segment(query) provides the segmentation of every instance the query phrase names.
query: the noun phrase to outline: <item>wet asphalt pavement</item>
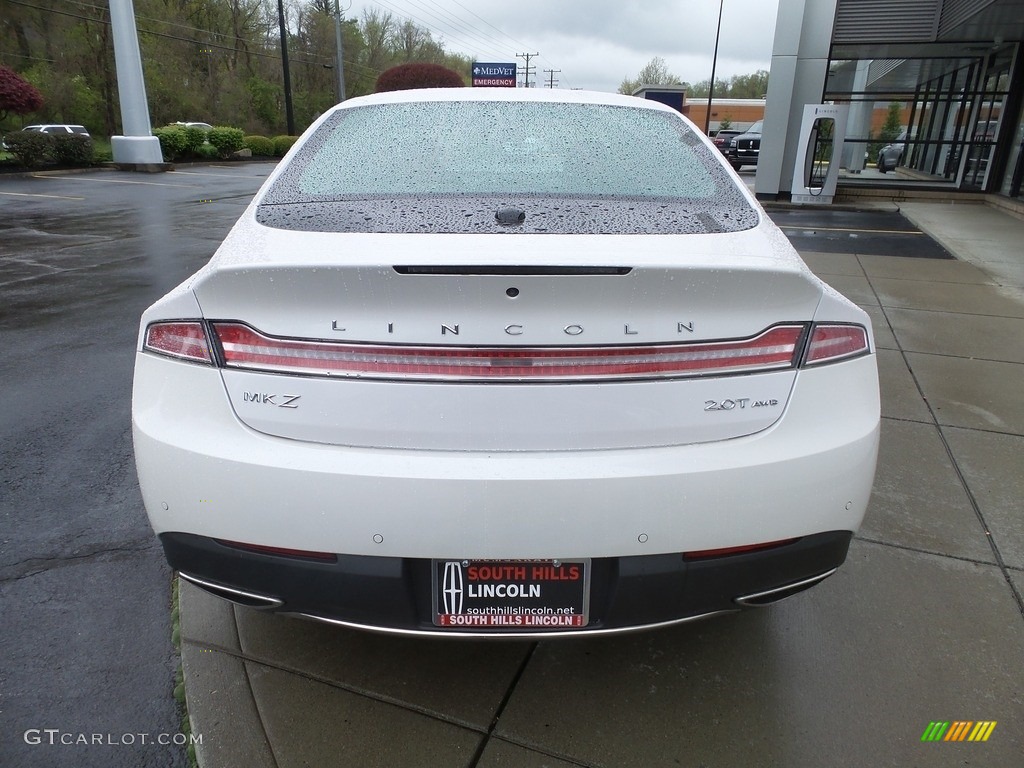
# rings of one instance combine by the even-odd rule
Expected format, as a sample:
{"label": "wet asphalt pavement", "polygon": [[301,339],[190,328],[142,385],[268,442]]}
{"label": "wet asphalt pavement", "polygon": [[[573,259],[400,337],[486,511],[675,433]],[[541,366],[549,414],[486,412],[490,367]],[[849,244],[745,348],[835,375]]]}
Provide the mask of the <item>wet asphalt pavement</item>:
{"label": "wet asphalt pavement", "polygon": [[204,263],[273,166],[269,164],[184,168],[175,173],[154,175],[106,172],[53,176],[0,178],[0,374],[3,404],[0,422],[0,766],[185,766],[184,749],[171,743],[180,731],[180,714],[172,696],[177,658],[170,639],[170,572],[146,519],[137,485],[131,447],[130,399],[134,346],[143,309]]}
{"label": "wet asphalt pavement", "polygon": [[[0,737],[0,766],[184,766],[184,748],[164,744],[180,732],[180,713],[171,695],[177,658],[170,639],[170,573],[143,511],[131,455],[130,396],[134,348],[141,311],[205,262],[273,166],[256,164],[184,167],[173,173],[152,175],[111,172],[0,178],[0,367],[3,403],[0,413]],[[906,225],[897,214],[858,214],[850,221],[833,212],[813,211],[776,218],[789,234],[829,232],[813,250],[834,251],[843,243],[863,254],[883,229]],[[924,248],[939,248],[926,237],[890,233],[887,237],[912,238]]]}

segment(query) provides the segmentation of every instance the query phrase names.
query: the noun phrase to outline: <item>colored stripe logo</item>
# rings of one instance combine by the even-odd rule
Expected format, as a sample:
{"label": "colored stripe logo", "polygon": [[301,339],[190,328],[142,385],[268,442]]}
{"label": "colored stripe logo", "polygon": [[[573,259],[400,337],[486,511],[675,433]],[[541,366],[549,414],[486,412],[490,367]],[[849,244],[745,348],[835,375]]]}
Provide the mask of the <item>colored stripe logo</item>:
{"label": "colored stripe logo", "polygon": [[936,742],[940,741],[953,742],[983,742],[988,740],[996,725],[997,721],[931,721],[921,737],[921,742]]}

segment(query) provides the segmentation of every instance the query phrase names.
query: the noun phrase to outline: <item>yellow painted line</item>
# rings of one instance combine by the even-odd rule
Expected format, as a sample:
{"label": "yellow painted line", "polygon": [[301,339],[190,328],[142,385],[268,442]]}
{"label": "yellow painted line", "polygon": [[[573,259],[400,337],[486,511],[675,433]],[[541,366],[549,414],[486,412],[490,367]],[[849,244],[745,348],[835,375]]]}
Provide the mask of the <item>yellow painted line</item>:
{"label": "yellow painted line", "polygon": [[70,200],[84,200],[84,197],[72,196],[49,195],[45,194],[17,193],[9,192],[0,192],[0,195],[15,196],[21,197],[42,198]]}
{"label": "yellow painted line", "polygon": [[919,235],[924,233],[918,230],[886,230],[868,229],[838,228],[807,226],[793,226],[789,225],[785,226],[780,225],[780,229],[785,230],[808,231],[822,231],[851,232],[871,234],[910,234]]}
{"label": "yellow painted line", "polygon": [[240,178],[253,179],[257,177],[239,174],[215,173],[204,173],[188,171],[169,171],[168,174],[185,175],[205,176],[219,178]]}
{"label": "yellow painted line", "polygon": [[50,176],[33,174],[31,178],[42,179],[52,179],[66,181],[80,181],[98,183],[141,185],[173,187],[180,187],[184,188],[197,186],[189,184],[170,184],[154,182],[131,181],[127,180],[111,179],[104,179],[91,177],[71,176]]}

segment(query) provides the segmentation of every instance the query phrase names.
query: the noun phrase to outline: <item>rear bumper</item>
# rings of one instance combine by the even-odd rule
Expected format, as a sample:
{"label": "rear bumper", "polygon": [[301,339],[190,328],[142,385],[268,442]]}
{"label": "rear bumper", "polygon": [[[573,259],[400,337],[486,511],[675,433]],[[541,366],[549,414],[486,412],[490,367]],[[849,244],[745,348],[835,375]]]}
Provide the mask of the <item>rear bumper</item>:
{"label": "rear bumper", "polygon": [[[144,503],[172,567],[215,593],[241,602],[354,626],[398,632],[453,632],[433,627],[431,565],[433,560],[588,560],[591,564],[589,624],[568,634],[623,631],[678,622],[765,601],[817,582],[843,562],[851,535],[858,529],[870,496],[878,445],[879,405],[874,355],[799,372],[786,411],[772,427],[745,437],[702,444],[614,450],[515,452],[396,450],[324,445],[268,436],[244,426],[232,411],[218,370],[139,355],[133,411],[135,453]],[[221,545],[218,539],[266,547],[338,554],[333,562],[257,553]],[[790,540],[790,544],[757,552],[688,562],[682,554]]]}
{"label": "rear bumper", "polygon": [[469,636],[540,637],[620,632],[676,623],[752,605],[767,604],[818,583],[844,562],[852,534],[844,530],[811,535],[789,544],[765,551],[688,561],[681,553],[596,559],[591,562],[590,621],[586,627],[572,630],[488,631],[437,628],[433,623],[430,560],[340,555],[335,563],[312,562],[302,558],[247,552],[192,534],[166,533],[159,536],[170,563],[183,577],[212,593],[252,607],[262,607],[349,626],[399,633]]}
{"label": "rear bumper", "polygon": [[274,547],[380,557],[424,559],[561,559],[641,556],[724,548],[858,529],[871,494],[878,443],[879,408],[874,356],[800,372],[786,411],[774,426],[751,436],[704,444],[598,451],[502,452],[386,450],[323,445],[266,436],[244,426],[231,409],[217,370],[140,355],[133,408],[135,454],[143,498],[155,533],[180,533]]}
{"label": "rear bumper", "polygon": [[728,156],[730,160],[734,163],[745,165],[755,165],[758,163],[759,151],[746,150],[732,150]]}

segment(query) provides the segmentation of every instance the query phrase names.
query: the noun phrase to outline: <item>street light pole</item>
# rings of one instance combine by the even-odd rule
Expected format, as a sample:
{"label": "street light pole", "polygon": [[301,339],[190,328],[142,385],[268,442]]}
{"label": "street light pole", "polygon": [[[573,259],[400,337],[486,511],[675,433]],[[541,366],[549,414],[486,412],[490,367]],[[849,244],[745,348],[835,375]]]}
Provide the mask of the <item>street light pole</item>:
{"label": "street light pole", "polygon": [[710,83],[709,86],[709,93],[707,107],[704,126],[704,131],[706,135],[708,134],[712,107],[712,101],[714,90],[717,59],[721,26],[721,22],[724,0],[720,0],[720,6],[717,25]]}
{"label": "street light pole", "polygon": [[285,98],[287,129],[289,135],[295,135],[295,127],[291,92],[290,73],[286,42],[287,34],[283,5],[283,0],[278,0],[279,21],[281,40],[281,47],[283,71],[284,93]]}
{"label": "street light pole", "polygon": [[342,26],[340,4],[340,0],[335,0],[335,20],[336,42],[336,57],[338,100],[339,104],[345,100],[345,87],[343,63]]}

